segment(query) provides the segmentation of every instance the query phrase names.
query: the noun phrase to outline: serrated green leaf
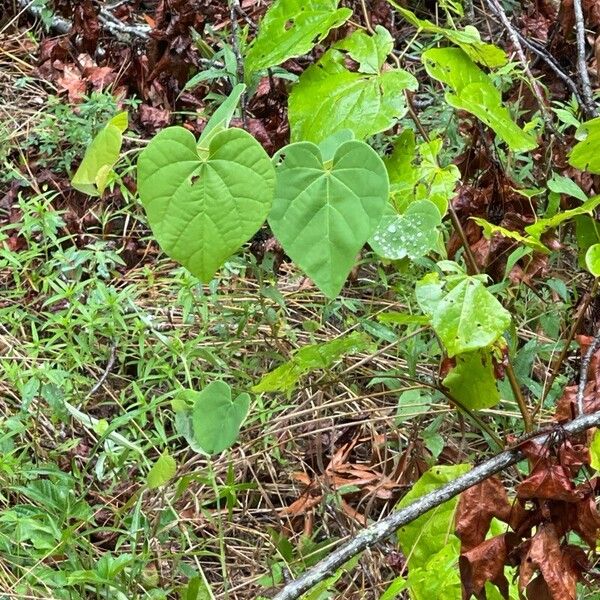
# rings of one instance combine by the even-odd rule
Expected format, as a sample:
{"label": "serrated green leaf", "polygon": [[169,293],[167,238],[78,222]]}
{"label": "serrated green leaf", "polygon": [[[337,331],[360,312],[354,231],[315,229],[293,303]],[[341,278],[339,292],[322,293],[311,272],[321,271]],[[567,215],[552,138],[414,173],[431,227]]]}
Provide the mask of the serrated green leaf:
{"label": "serrated green leaf", "polygon": [[569,158],[569,164],[583,171],[600,174],[600,116],[587,122],[583,123],[578,131],[578,139],[584,138],[572,148]]}
{"label": "serrated green leaf", "polygon": [[500,401],[500,395],[496,383],[491,351],[477,351],[457,355],[456,364],[444,379],[443,383],[454,397],[469,409],[478,410],[492,407]]}
{"label": "serrated green leaf", "polygon": [[219,266],[253,236],[266,219],[272,203],[275,179],[274,168],[262,146],[248,133],[240,129],[222,130],[210,139],[206,158],[200,157],[194,136],[183,127],[171,127],[160,132],[141,154],[138,163],[138,190],[153,232],[162,249],[171,257],[205,282],[209,282]]}
{"label": "serrated green leaf", "polygon": [[407,21],[420,30],[430,33],[442,35],[452,43],[458,46],[474,61],[491,68],[504,66],[508,61],[506,54],[502,49],[492,44],[486,43],[482,41],[478,30],[472,26],[466,26],[463,31],[441,27],[427,20],[418,18],[413,12],[399,5],[392,0],[387,0]]}
{"label": "serrated green leaf", "polygon": [[248,73],[254,73],[280,64],[291,58],[306,54],[319,42],[323,40],[332,28],[340,27],[353,13],[349,8],[338,8],[339,0],[276,0],[269,9],[261,21],[258,35],[246,53],[245,66]]}
{"label": "serrated green leaf", "polygon": [[457,283],[448,291],[443,289],[445,284],[430,274],[417,283],[417,300],[422,310],[431,316],[432,325],[450,357],[489,346],[499,339],[511,323],[511,315],[485,287],[480,278],[465,276],[458,276]]}
{"label": "serrated green leaf", "polygon": [[165,450],[154,464],[148,474],[147,479],[147,484],[149,489],[154,489],[165,485],[168,481],[174,477],[177,467],[175,460],[169,454],[168,450]]}
{"label": "serrated green leaf", "polygon": [[432,48],[423,53],[422,59],[429,75],[453,88],[454,93],[446,93],[446,100],[452,107],[470,112],[491,128],[515,152],[531,150],[538,145],[536,140],[530,135],[524,132],[513,120],[507,108],[503,106],[500,92],[495,88],[491,80],[471,59],[463,50],[456,48]]}
{"label": "serrated green leaf", "polygon": [[[458,556],[459,540],[454,534],[454,515],[458,501],[458,496],[435,508],[399,529],[397,535],[400,546],[404,554],[408,559],[409,572],[413,567],[417,568],[425,565],[431,557],[435,555],[446,546],[451,545],[456,551],[456,559]],[[424,495],[455,479],[470,470],[470,465],[462,464],[450,466],[435,466],[425,472],[398,504],[396,508],[404,508]]]}
{"label": "serrated green leaf", "polygon": [[539,219],[533,224],[525,227],[525,231],[533,237],[539,239],[545,231],[555,228],[564,222],[580,215],[587,214],[591,214],[594,209],[600,204],[600,195],[591,198],[578,207],[558,213],[549,218],[543,219]]}
{"label": "serrated green leaf", "polygon": [[[364,32],[357,31],[344,41],[337,44],[338,48],[331,48],[315,65],[311,65],[301,76],[298,83],[293,88],[289,98],[289,115],[292,141],[312,141],[317,143],[342,129],[350,129],[358,140],[391,128],[407,111],[403,92],[407,89],[416,90],[417,80],[408,72],[398,69],[369,73],[349,71],[345,65],[345,55],[341,48],[347,46],[357,51],[355,46],[362,43]],[[358,55],[366,65],[366,50],[362,49]],[[367,67],[370,71],[374,60],[381,60],[372,56]]]}
{"label": "serrated green leaf", "polygon": [[349,141],[339,146],[332,160],[325,165],[319,147],[305,141],[288,146],[277,157],[277,182],[274,202],[269,218],[269,224],[286,252],[326,295],[333,298],[340,292],[360,250],[379,223],[388,198],[389,187],[386,169],[376,152],[363,142]]}
{"label": "serrated green leaf", "polygon": [[84,157],[71,182],[74,188],[84,193],[94,197],[102,195],[106,187],[112,169],[119,159],[122,143],[122,135],[128,125],[128,117],[126,111],[115,115],[95,137],[85,152]]}
{"label": "serrated green leaf", "polygon": [[179,399],[192,404],[190,426],[195,444],[207,454],[217,454],[228,448],[235,443],[239,435],[240,428],[246,417],[250,406],[250,396],[246,393],[239,394],[236,398],[232,400],[231,387],[223,381],[217,381],[211,383],[199,392],[192,390],[186,390],[180,393]]}
{"label": "serrated green leaf", "polygon": [[515,231],[490,223],[483,218],[471,217],[471,219],[483,228],[484,236],[489,239],[496,233],[503,236],[517,241],[532,249],[542,253],[549,254],[550,250],[536,238],[529,236],[525,236]]}
{"label": "serrated green leaf", "polygon": [[585,257],[585,263],[587,268],[594,277],[600,277],[600,244],[594,244],[588,248]]}
{"label": "serrated green leaf", "polygon": [[368,336],[362,333],[354,332],[347,336],[344,336],[323,344],[317,344],[306,346],[296,351],[290,360],[263,376],[259,383],[252,388],[254,393],[279,392],[291,393],[302,376],[317,369],[328,369],[337,361],[346,355],[373,349],[373,343]]}
{"label": "serrated green leaf", "polygon": [[441,223],[441,216],[437,206],[427,200],[419,200],[411,203],[403,214],[399,214],[389,205],[377,228],[369,240],[369,244],[378,255],[390,260],[398,260],[407,257],[413,260],[423,257],[436,247],[439,235],[438,227]]}

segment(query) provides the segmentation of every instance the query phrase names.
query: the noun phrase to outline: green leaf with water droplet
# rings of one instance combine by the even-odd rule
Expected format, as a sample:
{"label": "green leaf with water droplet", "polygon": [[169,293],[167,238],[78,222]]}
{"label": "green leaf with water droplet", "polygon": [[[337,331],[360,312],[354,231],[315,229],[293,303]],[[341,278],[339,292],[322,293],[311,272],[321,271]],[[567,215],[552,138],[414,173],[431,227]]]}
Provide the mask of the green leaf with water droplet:
{"label": "green leaf with water droplet", "polygon": [[431,202],[426,200],[412,202],[403,214],[397,214],[390,204],[378,227],[368,242],[376,253],[389,260],[398,260],[407,257],[413,260],[423,257],[436,247],[439,235],[438,227],[441,223],[441,217],[438,208]]}

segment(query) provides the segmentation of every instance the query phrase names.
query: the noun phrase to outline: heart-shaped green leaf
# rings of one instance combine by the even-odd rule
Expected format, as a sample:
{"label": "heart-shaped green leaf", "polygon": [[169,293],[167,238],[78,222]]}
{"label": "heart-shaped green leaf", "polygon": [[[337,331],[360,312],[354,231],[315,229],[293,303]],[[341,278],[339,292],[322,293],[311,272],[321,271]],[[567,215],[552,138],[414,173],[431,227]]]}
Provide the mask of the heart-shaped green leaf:
{"label": "heart-shaped green leaf", "polygon": [[194,136],[183,127],[171,127],[160,132],[141,154],[138,163],[138,190],[153,232],[162,248],[167,254],[205,282],[209,281],[222,263],[256,233],[267,217],[272,202],[275,178],[273,165],[260,144],[248,133],[240,129],[229,129],[212,135],[206,149],[198,149]]}
{"label": "heart-shaped green leaf", "polygon": [[246,54],[245,67],[247,72],[252,73],[278,65],[290,58],[306,54],[320,41],[325,38],[330,30],[343,24],[353,13],[349,8],[337,8],[340,0],[276,0],[269,9],[261,21],[259,33]]}
{"label": "heart-shaped green leaf", "polygon": [[[292,141],[312,141],[317,143],[343,128],[351,130],[359,140],[390,128],[407,110],[404,94],[405,89],[416,90],[418,83],[409,72],[399,69],[383,70],[382,66],[390,49],[389,40],[390,34],[381,27],[375,35],[370,37],[358,30],[325,53],[318,63],[309,67],[301,76],[297,85],[293,87],[289,100],[289,114]],[[361,64],[357,73],[346,68],[346,53]]]}
{"label": "heart-shaped green leaf", "polygon": [[84,157],[71,182],[72,186],[76,189],[91,196],[101,196],[105,189],[113,167],[119,159],[122,143],[122,135],[128,125],[128,116],[125,111],[114,116],[101,131],[95,137],[85,152]]}
{"label": "heart-shaped green leaf", "polygon": [[228,448],[237,440],[241,426],[247,415],[250,404],[250,396],[244,392],[232,400],[231,387],[225,382],[217,381],[211,383],[200,392],[192,390],[183,390],[173,402],[173,407],[178,418],[178,431],[187,438],[194,450],[204,452],[208,454],[217,454]]}
{"label": "heart-shaped green leaf", "polygon": [[269,216],[269,224],[286,252],[326,295],[332,298],[339,293],[354,263],[357,254],[378,225],[387,202],[389,186],[386,168],[376,152],[363,142],[349,141],[340,145],[331,160],[324,163],[319,147],[309,142],[300,142],[286,147],[275,159],[278,163],[276,192],[272,210]]}
{"label": "heart-shaped green leaf", "polygon": [[413,260],[426,256],[437,244],[439,233],[437,228],[441,223],[441,217],[438,208],[431,202],[426,200],[412,202],[403,214],[397,214],[390,204],[369,242],[375,252],[386,259],[397,260],[407,257]]}

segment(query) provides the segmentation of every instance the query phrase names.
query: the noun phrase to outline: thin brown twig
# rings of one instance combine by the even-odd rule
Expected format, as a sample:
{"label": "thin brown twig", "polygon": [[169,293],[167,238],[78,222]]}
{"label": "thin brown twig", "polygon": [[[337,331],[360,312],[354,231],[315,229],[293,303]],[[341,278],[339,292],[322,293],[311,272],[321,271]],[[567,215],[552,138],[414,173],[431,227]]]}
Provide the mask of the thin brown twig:
{"label": "thin brown twig", "polygon": [[581,0],[573,0],[573,6],[575,17],[575,21],[578,55],[577,60],[579,76],[581,81],[582,93],[584,101],[583,108],[589,117],[593,117],[597,116],[597,112],[586,62],[586,53],[585,24]]}
{"label": "thin brown twig", "polygon": [[594,337],[586,352],[582,358],[580,368],[580,374],[576,398],[577,416],[580,416],[584,414],[584,403],[585,387],[586,387],[589,375],[589,369],[592,357],[600,346],[600,329]]}
{"label": "thin brown twig", "polygon": [[530,69],[528,60],[523,49],[522,45],[516,30],[512,25],[505,12],[498,0],[487,0],[487,3],[493,8],[505,27],[517,52],[525,74],[531,86],[531,88],[536,98],[544,119],[549,127],[553,130],[552,119],[545,102],[542,91],[538,82],[533,75]]}
{"label": "thin brown twig", "polygon": [[96,393],[102,386],[106,380],[108,376],[112,370],[116,358],[117,346],[116,344],[113,344],[110,349],[109,359],[103,372],[100,377],[93,386],[88,393],[88,397]]}

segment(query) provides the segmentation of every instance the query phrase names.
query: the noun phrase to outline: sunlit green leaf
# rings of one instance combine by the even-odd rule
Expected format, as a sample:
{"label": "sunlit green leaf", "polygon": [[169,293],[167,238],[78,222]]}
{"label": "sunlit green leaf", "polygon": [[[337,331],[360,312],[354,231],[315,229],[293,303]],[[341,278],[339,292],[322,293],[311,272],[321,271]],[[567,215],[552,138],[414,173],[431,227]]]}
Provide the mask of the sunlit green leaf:
{"label": "sunlit green leaf", "polygon": [[582,140],[574,146],[569,157],[569,164],[581,170],[593,173],[600,174],[600,116],[583,124],[577,132],[583,134],[579,137],[586,136]]}
{"label": "sunlit green leaf", "polygon": [[71,182],[72,186],[76,189],[91,196],[101,196],[106,188],[112,169],[119,159],[122,143],[122,135],[128,125],[128,117],[125,111],[114,116],[96,136],[85,152],[84,157]]}
{"label": "sunlit green leaf", "polygon": [[205,157],[201,157],[193,134],[181,127],[172,127],[163,130],[153,139],[140,156],[138,163],[138,190],[153,232],[162,249],[171,257],[207,283],[223,262],[253,236],[266,219],[272,203],[275,177],[273,165],[261,145],[248,133],[240,129],[223,130],[211,137]]}
{"label": "sunlit green leaf", "polygon": [[600,277],[600,244],[595,244],[588,248],[585,257],[585,262],[587,268],[594,277]]}
{"label": "sunlit green leaf", "polygon": [[392,52],[394,44],[393,38],[389,31],[381,26],[376,26],[374,35],[370,35],[361,30],[358,30],[348,37],[336,43],[333,47],[339,49],[347,51],[351,58],[355,61],[359,63],[359,71],[363,73],[378,74],[390,53]]}
{"label": "sunlit green leaf", "polygon": [[590,454],[591,460],[590,464],[596,471],[600,471],[600,430],[596,430],[595,434],[589,447]]}
{"label": "sunlit green leaf", "polygon": [[459,543],[452,535],[447,543],[441,546],[421,564],[411,567],[408,574],[407,582],[410,592],[411,600],[430,600],[434,598],[438,600],[461,600],[461,585],[458,567]]}
{"label": "sunlit green leaf", "polygon": [[543,219],[539,219],[533,224],[524,228],[526,232],[533,237],[539,239],[545,231],[555,228],[564,222],[580,215],[587,214],[591,214],[594,209],[600,204],[600,195],[591,198],[578,207],[558,213],[549,218]]}
{"label": "sunlit green leaf", "polygon": [[277,158],[277,185],[272,210],[269,216],[269,224],[286,252],[326,295],[333,298],[339,293],[354,264],[357,254],[378,225],[387,202],[389,187],[386,169],[380,158],[367,144],[357,141],[348,141],[339,146],[332,160],[324,162],[319,147],[311,143],[303,142],[287,146]]}
{"label": "sunlit green leaf", "polygon": [[[404,554],[408,559],[409,570],[425,565],[431,557],[435,555],[447,545],[451,545],[455,550],[455,559],[458,559],[459,541],[454,534],[454,514],[458,501],[458,496],[435,508],[399,529],[397,534],[399,543]],[[470,465],[463,464],[448,466],[435,466],[424,473],[397,505],[397,508],[404,508],[424,495],[455,479],[470,470]]]}
{"label": "sunlit green leaf", "polygon": [[515,231],[490,223],[483,218],[471,217],[471,219],[483,228],[484,236],[489,240],[494,234],[498,234],[508,238],[513,239],[526,246],[543,253],[547,254],[551,251],[537,239],[531,236],[525,236]]}
{"label": "sunlit green leaf", "polygon": [[449,357],[489,346],[499,339],[511,323],[511,315],[486,288],[479,277],[459,276],[455,285],[449,290],[444,289],[444,282],[439,281],[435,274],[430,274],[416,284],[417,300],[422,310],[431,316],[433,328],[443,343]]}

